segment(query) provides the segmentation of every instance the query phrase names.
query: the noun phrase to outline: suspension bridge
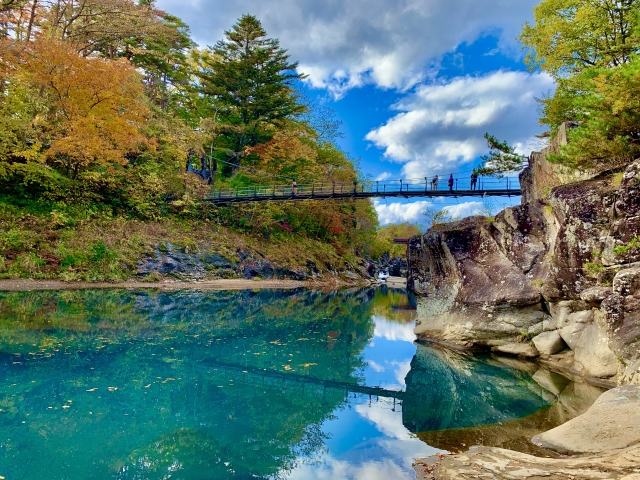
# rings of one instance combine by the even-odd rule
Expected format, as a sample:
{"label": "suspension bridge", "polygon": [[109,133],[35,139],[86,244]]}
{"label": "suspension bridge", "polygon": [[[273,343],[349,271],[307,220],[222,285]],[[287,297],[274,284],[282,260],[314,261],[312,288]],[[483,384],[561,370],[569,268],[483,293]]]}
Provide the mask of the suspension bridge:
{"label": "suspension bridge", "polygon": [[354,182],[349,183],[339,182],[316,183],[295,185],[293,183],[286,185],[265,185],[233,188],[213,189],[210,194],[204,197],[205,202],[216,205],[259,202],[346,199],[357,199],[399,197],[405,198],[420,197],[498,197],[508,197],[522,195],[518,178],[511,177],[499,178],[479,178],[474,183],[470,177],[454,177],[453,185],[448,185],[448,177],[424,177],[420,179],[406,179],[382,182],[378,181]]}

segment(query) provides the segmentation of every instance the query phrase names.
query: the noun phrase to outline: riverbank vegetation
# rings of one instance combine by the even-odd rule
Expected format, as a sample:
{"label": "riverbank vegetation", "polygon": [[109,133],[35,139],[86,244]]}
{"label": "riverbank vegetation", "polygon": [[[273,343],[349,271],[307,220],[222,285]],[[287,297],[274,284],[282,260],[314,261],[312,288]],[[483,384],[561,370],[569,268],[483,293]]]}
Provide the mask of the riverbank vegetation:
{"label": "riverbank vegetation", "polygon": [[16,0],[3,3],[0,45],[0,77],[5,87],[0,96],[0,276],[109,280],[119,280],[134,273],[137,260],[163,241],[193,249],[203,243],[224,255],[246,245],[251,252],[269,252],[272,260],[292,266],[312,260],[329,270],[339,270],[368,254],[377,226],[375,211],[369,201],[276,203],[223,207],[206,206],[201,199],[213,189],[296,183],[359,182],[358,164],[334,145],[340,126],[330,111],[301,97],[296,89],[303,77],[277,40],[268,37],[257,18],[245,14],[215,46],[201,49],[190,39],[188,27],[178,18],[156,8],[153,2],[124,0],[44,3],[38,0]]}

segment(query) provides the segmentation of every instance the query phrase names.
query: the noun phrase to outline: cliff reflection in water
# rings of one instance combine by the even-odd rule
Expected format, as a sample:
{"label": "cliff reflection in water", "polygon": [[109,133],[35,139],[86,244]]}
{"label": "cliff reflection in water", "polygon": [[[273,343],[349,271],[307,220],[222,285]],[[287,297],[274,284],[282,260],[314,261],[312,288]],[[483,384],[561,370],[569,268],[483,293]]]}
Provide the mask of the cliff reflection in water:
{"label": "cliff reflection in water", "polygon": [[170,292],[120,290],[0,293],[0,431],[0,475],[9,478],[219,479],[230,478],[411,478],[411,458],[436,452],[409,432],[479,425],[527,415],[547,404],[528,375],[470,358],[453,356],[413,345],[413,302],[406,294],[382,288],[325,293],[308,291]]}
{"label": "cliff reflection in water", "polygon": [[527,416],[549,405],[543,396],[536,394],[540,389],[534,380],[526,373],[503,364],[480,359],[454,351],[423,346],[419,346],[411,364],[411,369],[406,378],[406,397],[403,407],[403,423],[412,432],[425,432],[437,430],[445,430],[503,422]]}

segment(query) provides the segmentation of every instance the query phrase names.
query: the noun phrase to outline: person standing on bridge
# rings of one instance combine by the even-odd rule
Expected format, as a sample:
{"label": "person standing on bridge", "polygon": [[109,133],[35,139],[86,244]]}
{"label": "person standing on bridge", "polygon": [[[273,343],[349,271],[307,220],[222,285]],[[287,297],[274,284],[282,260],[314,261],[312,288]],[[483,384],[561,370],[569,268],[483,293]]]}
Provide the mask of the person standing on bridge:
{"label": "person standing on bridge", "polygon": [[296,196],[297,194],[297,184],[295,178],[292,178],[292,183],[291,188],[292,192],[292,196]]}
{"label": "person standing on bridge", "polygon": [[470,189],[472,190],[476,190],[478,176],[474,171],[471,175],[470,182]]}
{"label": "person standing on bridge", "polygon": [[451,174],[449,178],[447,183],[449,188],[449,191],[452,192],[453,190],[454,181],[453,174]]}
{"label": "person standing on bridge", "polygon": [[438,183],[439,179],[437,174],[436,176],[434,176],[431,183],[432,183],[432,190],[438,190]]}

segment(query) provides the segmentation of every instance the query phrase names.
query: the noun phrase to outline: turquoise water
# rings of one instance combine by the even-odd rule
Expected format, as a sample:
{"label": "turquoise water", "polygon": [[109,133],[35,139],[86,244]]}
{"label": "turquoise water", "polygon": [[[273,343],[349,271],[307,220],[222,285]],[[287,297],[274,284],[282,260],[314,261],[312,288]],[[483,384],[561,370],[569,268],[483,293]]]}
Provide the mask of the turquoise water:
{"label": "turquoise water", "polygon": [[311,479],[410,479],[412,459],[438,451],[416,437],[419,432],[496,423],[526,416],[548,405],[526,374],[493,362],[414,345],[412,298],[384,288],[325,293],[309,291],[173,292],[109,290],[0,293],[0,475],[8,479],[239,479],[262,478]]}

